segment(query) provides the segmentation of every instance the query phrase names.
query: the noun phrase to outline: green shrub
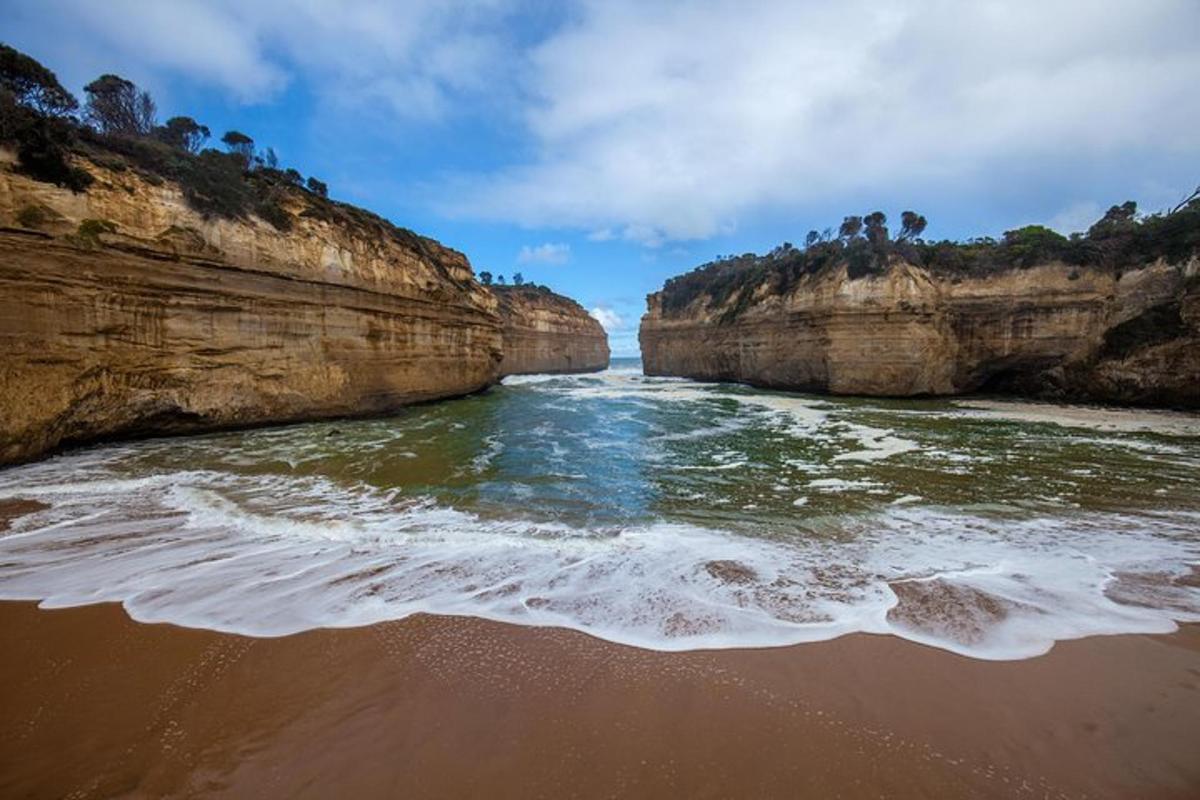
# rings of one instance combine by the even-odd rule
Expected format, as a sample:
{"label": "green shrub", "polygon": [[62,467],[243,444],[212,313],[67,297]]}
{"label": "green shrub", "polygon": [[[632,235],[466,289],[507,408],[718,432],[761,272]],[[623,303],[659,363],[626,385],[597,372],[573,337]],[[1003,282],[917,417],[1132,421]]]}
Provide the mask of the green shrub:
{"label": "green shrub", "polygon": [[68,119],[40,114],[30,108],[17,104],[11,93],[0,89],[0,140],[15,145],[18,158],[18,167],[21,172],[37,180],[55,184],[78,192],[86,189],[92,182],[91,174],[70,164],[70,153],[75,141],[75,127]]}
{"label": "green shrub", "polygon": [[1048,228],[1038,225],[1031,225],[1018,229],[1005,232],[1001,245],[1004,251],[1002,257],[1005,262],[1021,268],[1026,268],[1039,263],[1061,260],[1067,251],[1068,238]]}
{"label": "green shrub", "polygon": [[195,157],[184,161],[178,179],[186,199],[191,206],[204,215],[231,218],[244,217],[249,211],[255,198],[243,177],[242,161],[239,155],[207,149]]}
{"label": "green shrub", "polygon": [[44,207],[37,205],[26,205],[18,213],[16,217],[18,223],[23,227],[31,229],[38,229],[49,220],[49,215]]}
{"label": "green shrub", "polygon": [[124,172],[128,170],[129,166],[125,159],[118,155],[112,154],[99,154],[91,159],[97,165],[115,172]]}
{"label": "green shrub", "polygon": [[888,240],[885,217],[877,212],[866,217],[846,216],[836,237],[809,232],[804,250],[782,244],[766,255],[722,256],[689,272],[667,280],[659,296],[664,314],[675,315],[696,304],[708,309],[722,308],[720,322],[731,322],[747,309],[760,286],[775,294],[786,294],[803,276],[844,265],[851,280],[882,273],[893,260],[901,260],[953,278],[980,276],[1004,270],[1028,268],[1040,264],[1062,262],[1070,267],[1069,278],[1078,280],[1080,267],[1103,268],[1118,274],[1121,269],[1136,269],[1160,260],[1178,264],[1200,253],[1200,189],[1170,212],[1139,217],[1132,201],[1113,207],[1086,233],[1066,237],[1046,227],[1034,225],[1008,231],[1000,241],[985,236],[961,242],[949,241],[928,242],[917,238],[925,227],[925,218],[914,212],[902,214],[902,239]]}
{"label": "green shrub", "polygon": [[306,184],[307,189],[312,193],[320,197],[324,198],[328,196],[328,186],[322,181],[314,177],[308,177]]}
{"label": "green shrub", "polygon": [[257,202],[254,208],[254,213],[277,229],[285,232],[291,230],[293,222],[291,215],[271,197]]}
{"label": "green shrub", "polygon": [[116,233],[118,228],[116,224],[108,220],[88,218],[83,220],[77,228],[76,237],[79,242],[87,246],[96,246],[100,244],[100,235],[107,233]]}

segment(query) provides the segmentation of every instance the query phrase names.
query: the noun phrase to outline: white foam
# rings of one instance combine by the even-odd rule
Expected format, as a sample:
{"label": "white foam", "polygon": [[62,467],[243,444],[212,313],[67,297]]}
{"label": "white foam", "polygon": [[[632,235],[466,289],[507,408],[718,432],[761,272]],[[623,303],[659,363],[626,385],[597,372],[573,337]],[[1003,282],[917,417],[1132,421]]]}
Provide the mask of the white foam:
{"label": "white foam", "polygon": [[868,490],[881,488],[879,483],[865,479],[857,480],[851,480],[835,478],[824,478],[809,481],[808,486],[819,491],[828,492],[838,492],[852,490]]}
{"label": "white foam", "polygon": [[1200,437],[1200,415],[1189,412],[1066,405],[1023,401],[970,399],[954,401],[954,405],[963,410],[961,414],[982,418],[1058,425],[1058,426],[1115,432],[1147,432],[1171,436]]}
{"label": "white foam", "polygon": [[844,422],[840,425],[857,438],[862,449],[839,454],[833,457],[832,461],[876,461],[919,449],[920,445],[914,441],[896,436],[892,431],[887,431],[868,426]]}
{"label": "white foam", "polygon": [[[1200,592],[1171,586],[1172,607],[1146,607],[1113,601],[1104,591],[1117,574],[1179,571],[1200,560],[1192,519],[1079,516],[1068,519],[989,517],[907,506],[840,522],[840,543],[812,536],[766,540],[682,524],[656,523],[613,529],[590,529],[520,518],[487,519],[417,498],[313,478],[245,476],[197,471],[155,475],[135,480],[32,481],[20,489],[0,480],[2,495],[51,498],[52,508],[15,520],[14,536],[0,538],[0,598],[40,600],[49,607],[120,601],[135,618],[261,636],[278,636],[317,627],[359,626],[418,613],[463,614],[516,623],[570,627],[617,642],[664,650],[778,645],[826,639],[855,631],[890,633],[980,658],[1021,658],[1043,653],[1057,640],[1100,633],[1168,631],[1180,620],[1200,620]],[[898,599],[889,582],[935,578],[988,595],[1016,609],[973,642],[939,634],[936,622],[916,627],[887,618]]]}

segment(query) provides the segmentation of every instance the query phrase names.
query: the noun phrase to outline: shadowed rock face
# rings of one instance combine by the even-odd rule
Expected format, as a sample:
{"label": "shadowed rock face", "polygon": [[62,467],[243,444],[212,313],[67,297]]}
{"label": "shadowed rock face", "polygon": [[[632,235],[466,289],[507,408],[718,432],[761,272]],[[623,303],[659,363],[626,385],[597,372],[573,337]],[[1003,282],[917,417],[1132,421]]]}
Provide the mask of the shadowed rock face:
{"label": "shadowed rock face", "polygon": [[538,286],[492,286],[499,303],[499,311],[503,326],[503,359],[501,365],[501,375],[541,373],[591,372],[608,368],[610,353],[606,333],[598,321],[593,318],[575,301]]}
{"label": "shadowed rock face", "polygon": [[726,306],[707,307],[704,295],[678,312],[665,314],[660,294],[650,294],[639,335],[646,374],[738,381],[764,386],[834,394],[887,396],[950,395],[985,391],[1063,399],[1200,408],[1200,263],[1181,265],[1160,263],[1118,275],[1108,271],[1051,264],[978,278],[948,278],[902,262],[894,262],[880,275],[849,280],[844,265],[805,276],[788,293],[778,296],[762,285],[744,310],[732,316]]}
{"label": "shadowed rock face", "polygon": [[[286,234],[259,220],[205,219],[187,206],[176,185],[147,182],[131,170],[116,172],[87,163],[97,182],[83,195],[15,175],[9,154],[0,153],[0,426],[0,464],[34,458],[57,447],[106,437],[185,432],[248,425],[384,413],[409,403],[475,392],[498,380],[503,342],[495,297],[476,282],[466,257],[433,241],[395,229],[332,223],[302,215],[304,200],[299,193],[286,199],[293,226]],[[83,225],[83,220],[103,220],[113,225]]]}

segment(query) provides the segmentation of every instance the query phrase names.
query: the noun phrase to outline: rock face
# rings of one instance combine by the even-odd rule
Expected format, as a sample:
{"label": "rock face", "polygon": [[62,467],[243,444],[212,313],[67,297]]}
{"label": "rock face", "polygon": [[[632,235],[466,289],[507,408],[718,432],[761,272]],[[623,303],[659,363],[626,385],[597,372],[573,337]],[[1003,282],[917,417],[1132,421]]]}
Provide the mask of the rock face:
{"label": "rock face", "polygon": [[730,302],[710,308],[703,296],[671,314],[664,311],[661,294],[650,294],[639,335],[646,374],[747,382],[755,385],[834,394],[887,396],[952,395],[973,392],[1014,393],[1048,398],[1200,408],[1200,263],[1157,264],[1119,274],[1109,271],[1050,264],[977,278],[949,278],[897,260],[879,275],[849,279],[844,265],[807,275],[782,296],[761,285],[744,308],[730,315]]}
{"label": "rock face", "polygon": [[85,163],[97,180],[86,193],[76,194],[13,173],[11,155],[2,154],[0,169],[0,463],[30,459],[63,445],[116,436],[183,432],[340,416],[380,414],[412,402],[465,394],[485,388],[499,378],[502,338],[496,298],[475,281],[466,257],[437,243],[380,222],[336,223],[305,215],[301,193],[285,201],[292,228],[285,233],[255,218],[238,221],[204,218],[187,206],[177,186]]}
{"label": "rock face", "polygon": [[498,300],[503,333],[503,359],[500,367],[502,375],[541,373],[591,372],[605,369],[609,365],[610,352],[605,331],[577,302],[542,287],[527,284],[520,286],[492,286]]}

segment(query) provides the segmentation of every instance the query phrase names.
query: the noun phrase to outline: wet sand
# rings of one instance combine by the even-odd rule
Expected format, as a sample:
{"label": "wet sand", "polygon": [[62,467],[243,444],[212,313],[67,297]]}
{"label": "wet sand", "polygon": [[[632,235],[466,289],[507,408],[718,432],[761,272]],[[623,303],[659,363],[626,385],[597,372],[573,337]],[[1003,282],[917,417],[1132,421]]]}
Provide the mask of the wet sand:
{"label": "wet sand", "polygon": [[852,635],[835,641],[775,649],[662,653],[614,645],[568,630],[527,628],[467,618],[422,616],[358,629],[323,630],[266,640],[131,621],[118,605],[41,611],[32,603],[0,603],[0,695],[5,723],[0,734],[0,797],[180,796],[297,797],[1066,797],[1200,797],[1200,627],[1190,626],[1173,635],[1102,637],[1058,644],[1047,656],[1015,663],[972,660],[891,637]]}

